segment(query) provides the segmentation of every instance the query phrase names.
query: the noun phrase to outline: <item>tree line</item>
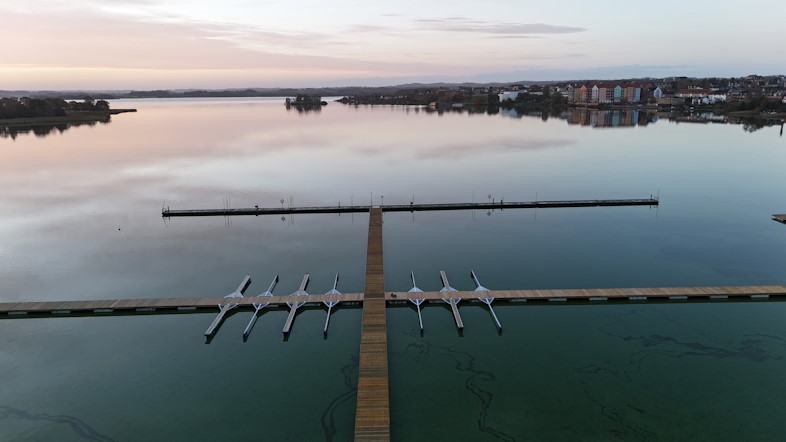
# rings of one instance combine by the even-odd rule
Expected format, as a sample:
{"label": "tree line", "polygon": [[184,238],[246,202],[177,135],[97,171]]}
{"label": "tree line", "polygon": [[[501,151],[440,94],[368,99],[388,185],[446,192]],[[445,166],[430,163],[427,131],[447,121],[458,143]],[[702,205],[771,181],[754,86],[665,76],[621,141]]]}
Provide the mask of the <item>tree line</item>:
{"label": "tree line", "polygon": [[88,96],[82,102],[72,101],[68,101],[58,98],[35,98],[25,97],[19,98],[13,97],[0,99],[0,119],[29,118],[52,117],[64,117],[73,112],[104,111],[109,111],[110,107],[108,102],[104,100],[95,100]]}
{"label": "tree line", "polygon": [[781,113],[786,112],[786,103],[783,103],[782,100],[775,99],[759,94],[748,97],[742,101],[722,102],[718,104],[719,108],[726,112],[743,111],[768,112],[777,112]]}

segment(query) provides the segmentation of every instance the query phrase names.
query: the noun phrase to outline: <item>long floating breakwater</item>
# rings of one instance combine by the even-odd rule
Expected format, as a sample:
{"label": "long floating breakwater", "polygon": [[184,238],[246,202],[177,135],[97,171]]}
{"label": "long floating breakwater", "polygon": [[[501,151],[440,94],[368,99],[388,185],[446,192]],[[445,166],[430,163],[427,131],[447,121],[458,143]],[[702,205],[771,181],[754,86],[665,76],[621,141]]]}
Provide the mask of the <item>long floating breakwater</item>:
{"label": "long floating breakwater", "polygon": [[204,209],[180,210],[172,210],[167,207],[162,210],[162,216],[166,218],[177,217],[227,216],[314,214],[343,213],[364,213],[373,208],[378,208],[383,212],[445,211],[450,210],[495,210],[545,208],[597,207],[632,206],[656,206],[660,203],[657,197],[645,199],[608,199],[508,202],[502,201],[488,202],[416,204],[368,205],[348,205],[301,207],[267,207]]}

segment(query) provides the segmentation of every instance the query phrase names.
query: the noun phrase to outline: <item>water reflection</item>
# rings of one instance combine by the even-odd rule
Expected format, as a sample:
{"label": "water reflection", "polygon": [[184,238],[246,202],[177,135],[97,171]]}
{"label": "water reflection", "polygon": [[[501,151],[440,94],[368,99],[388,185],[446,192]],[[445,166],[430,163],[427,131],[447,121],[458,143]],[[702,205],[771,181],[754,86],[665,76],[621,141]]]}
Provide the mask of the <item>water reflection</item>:
{"label": "water reflection", "polygon": [[566,119],[569,125],[574,125],[589,126],[595,128],[604,128],[627,127],[644,126],[658,121],[658,113],[642,111],[635,109],[630,110],[624,109],[606,110],[590,109],[584,108],[582,109],[571,109],[559,117]]}
{"label": "water reflection", "polygon": [[[415,107],[328,106],[311,118],[299,118],[280,103],[260,100],[134,101],[140,111],[99,130],[77,130],[44,139],[25,137],[0,145],[0,187],[11,190],[0,194],[0,276],[2,301],[222,295],[248,272],[263,282],[280,273],[280,293],[294,292],[305,271],[311,273],[315,293],[327,291],[340,271],[343,292],[363,291],[368,215],[306,216],[297,218],[235,217],[229,229],[222,218],[160,220],[160,208],[210,208],[231,196],[232,207],[278,206],[287,194],[294,205],[357,204],[362,200],[385,204],[494,198],[529,200],[644,196],[660,188],[665,198],[659,214],[643,208],[431,213],[385,215],[385,285],[393,290],[409,290],[409,273],[414,270],[423,289],[439,289],[438,270],[446,270],[456,288],[473,289],[468,271],[473,268],[491,289],[783,284],[785,234],[769,217],[777,209],[784,149],[766,130],[751,134],[726,125],[659,123],[632,144],[630,132],[567,126],[560,115],[500,113],[500,118],[466,117],[467,110],[434,113]],[[582,432],[604,438],[612,428],[626,440],[645,434],[626,429],[632,420],[652,435],[683,426],[683,409],[699,414],[716,393],[725,410],[750,409],[784,396],[782,344],[762,335],[783,336],[783,303],[565,306],[500,306],[497,312],[507,331],[500,337],[482,306],[461,306],[469,331],[459,339],[448,311],[438,304],[423,309],[428,332],[420,338],[413,311],[388,309],[392,431],[436,440],[495,436],[559,440],[581,438]],[[281,342],[285,310],[266,312],[246,344],[240,337],[247,320],[232,317],[209,347],[200,338],[212,314],[0,321],[0,348],[12,357],[2,358],[4,408],[0,407],[0,439],[62,439],[64,424],[34,418],[44,415],[71,418],[69,424],[118,439],[254,439],[263,426],[267,440],[349,439],[352,432],[361,310],[344,308],[333,315],[329,340],[322,339],[323,310],[300,312],[292,340]],[[778,408],[746,415],[727,413],[700,421],[694,432],[777,422]],[[253,369],[281,382],[248,383],[245,376],[216,378],[227,366]],[[426,404],[444,411],[421,426]],[[298,428],[280,423],[298,412]],[[618,124],[642,120],[619,114]],[[129,421],[151,423],[142,429],[125,425]],[[198,426],[213,419],[226,426]],[[259,416],[253,423],[238,409]],[[252,285],[252,296],[266,286]]]}
{"label": "water reflection", "polygon": [[783,121],[779,122],[775,120],[767,120],[755,118],[740,118],[740,124],[742,124],[745,131],[751,133],[757,131],[766,127],[775,126],[780,124],[781,128],[780,135],[783,136],[783,127],[784,123]]}
{"label": "water reflection", "polygon": [[[753,117],[738,117],[719,115],[709,112],[680,113],[676,112],[660,112],[656,109],[647,108],[635,109],[617,109],[573,108],[562,111],[525,110],[495,106],[469,106],[457,105],[453,106],[432,107],[424,106],[386,106],[392,110],[400,110],[405,113],[423,113],[441,116],[452,114],[464,114],[474,116],[499,116],[516,119],[531,118],[538,118],[545,122],[552,118],[566,120],[569,125],[573,125],[604,129],[615,128],[645,127],[662,119],[675,123],[687,123],[706,124],[713,123],[722,124],[741,125],[745,132],[751,133],[767,127],[781,126],[781,135],[784,120]],[[355,109],[366,106],[354,104]]]}
{"label": "water reflection", "polygon": [[314,113],[319,114],[322,110],[322,105],[318,103],[314,105],[287,104],[285,106],[287,111],[291,111],[292,109],[296,110],[298,114]]}
{"label": "water reflection", "polygon": [[721,115],[717,115],[711,112],[703,112],[699,113],[679,114],[672,113],[668,115],[669,121],[679,123],[691,123],[706,124],[710,123],[742,125],[744,132],[752,133],[764,128],[781,125],[781,135],[782,134],[783,120],[752,117],[733,117]]}
{"label": "water reflection", "polygon": [[111,115],[96,117],[96,120],[86,121],[80,121],[56,123],[32,124],[18,124],[0,125],[0,138],[8,138],[15,140],[18,136],[32,133],[34,136],[41,138],[56,134],[60,134],[73,127],[82,126],[92,127],[98,124],[107,124],[111,122]]}

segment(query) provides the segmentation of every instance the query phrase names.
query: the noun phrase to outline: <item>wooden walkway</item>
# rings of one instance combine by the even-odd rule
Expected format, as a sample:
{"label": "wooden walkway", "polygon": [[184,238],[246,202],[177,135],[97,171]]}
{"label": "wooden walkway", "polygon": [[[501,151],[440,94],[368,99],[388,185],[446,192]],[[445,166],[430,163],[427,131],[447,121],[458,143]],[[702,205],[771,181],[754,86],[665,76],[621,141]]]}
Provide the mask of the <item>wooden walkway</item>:
{"label": "wooden walkway", "polygon": [[365,283],[361,336],[355,429],[355,441],[390,441],[390,434],[387,346],[385,308],[386,304],[384,288],[382,229],[382,209],[373,207],[370,211]]}
{"label": "wooden walkway", "polygon": [[[442,211],[451,210],[476,210],[544,208],[593,207],[626,206],[656,206],[660,203],[656,197],[647,199],[607,199],[513,202],[482,202],[431,204],[401,204],[385,205],[378,208],[382,211],[387,212]],[[244,208],[173,210],[166,208],[162,211],[162,216],[166,218],[175,217],[231,216],[252,215],[256,216],[271,215],[311,214],[328,213],[365,213],[377,206],[361,205],[339,206],[330,206],[263,208],[258,207]]]}
{"label": "wooden walkway", "polygon": [[786,297],[786,286],[779,285],[775,286],[736,286],[637,288],[564,289],[558,290],[494,290],[481,292],[471,291],[460,291],[447,293],[438,291],[413,293],[403,292],[388,292],[385,297],[389,301],[406,300],[418,298],[433,301],[440,301],[447,296],[469,300],[484,297],[491,297],[501,301],[572,301],[596,301],[616,299],[637,301],[649,299],[704,299],[745,298]]}
{"label": "wooden walkway", "polygon": [[[155,313],[171,313],[175,311],[210,311],[215,312],[218,304],[226,304],[227,298],[222,297],[190,297],[184,298],[123,299],[103,300],[31,302],[10,302],[0,303],[0,314],[17,315],[25,313],[38,314],[52,313],[56,314],[73,313],[130,313],[134,312]],[[364,297],[362,293],[346,293],[338,295],[330,295],[318,294],[303,296],[290,295],[265,297],[264,302],[276,306],[284,306],[288,303],[297,302],[304,302],[308,305],[321,305],[325,301],[340,301],[344,303],[362,302]],[[239,309],[244,310],[253,310],[252,304],[260,302],[260,297],[250,296],[235,300]]]}
{"label": "wooden walkway", "polygon": [[[464,291],[450,292],[449,297],[471,300],[481,297],[492,297],[500,301],[590,301],[607,300],[682,299],[707,300],[729,298],[741,298],[786,297],[786,285],[770,286],[667,287],[655,288],[552,289],[548,290],[493,290],[486,292]],[[179,311],[215,312],[218,304],[227,303],[227,297],[191,297],[187,298],[168,298],[30,302],[0,302],[0,317],[22,317],[26,314],[50,314],[54,315],[95,313],[99,314],[122,313],[166,314]],[[286,295],[265,297],[264,302],[274,306],[284,306],[288,303],[301,302],[314,306],[321,306],[324,301],[348,303],[369,302],[372,298],[361,293],[344,293],[329,295],[317,294],[304,296]],[[401,292],[384,292],[384,301],[404,301],[418,298],[433,301],[440,301],[446,296],[445,292],[432,291],[415,293]],[[260,302],[260,298],[249,296],[236,300],[238,309],[254,311],[252,304]],[[377,293],[383,293],[381,270],[377,284]],[[367,289],[371,288],[367,280]]]}
{"label": "wooden walkway", "polygon": [[773,214],[772,217],[773,220],[786,224],[786,214]]}
{"label": "wooden walkway", "polygon": [[[657,299],[701,299],[786,297],[786,285],[770,286],[669,287],[655,288],[621,288],[542,290],[492,290],[487,292],[459,291],[450,293],[450,298],[475,299],[482,297],[493,297],[499,301],[512,300],[544,301],[557,300],[595,301],[606,299],[626,299],[630,300]],[[227,303],[227,297],[192,297],[188,298],[165,298],[30,302],[0,302],[0,317],[7,316],[15,317],[27,314],[45,314],[124,313],[167,314],[176,311],[215,311],[217,305]],[[264,302],[274,306],[282,306],[294,302],[304,302],[308,305],[319,306],[325,301],[351,303],[366,302],[372,298],[361,293],[344,293],[339,295],[275,296],[265,297]],[[390,301],[403,301],[419,298],[434,301],[442,300],[446,293],[435,291],[418,293],[398,292],[386,292],[383,300]],[[256,297],[245,297],[236,301],[240,310],[253,310],[252,304],[261,301]],[[379,275],[379,288],[383,284]]]}

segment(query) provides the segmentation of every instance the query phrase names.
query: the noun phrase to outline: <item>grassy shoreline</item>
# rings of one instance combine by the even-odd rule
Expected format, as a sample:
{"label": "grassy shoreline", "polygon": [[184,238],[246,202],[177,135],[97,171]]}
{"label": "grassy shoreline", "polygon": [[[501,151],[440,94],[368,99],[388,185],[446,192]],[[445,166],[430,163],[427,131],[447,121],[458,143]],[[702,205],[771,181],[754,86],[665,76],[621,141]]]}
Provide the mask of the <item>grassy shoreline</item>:
{"label": "grassy shoreline", "polygon": [[42,125],[79,122],[94,121],[99,121],[112,115],[130,112],[136,112],[136,109],[113,109],[106,111],[67,111],[67,116],[51,117],[13,118],[14,119],[0,119],[0,126],[33,125]]}

